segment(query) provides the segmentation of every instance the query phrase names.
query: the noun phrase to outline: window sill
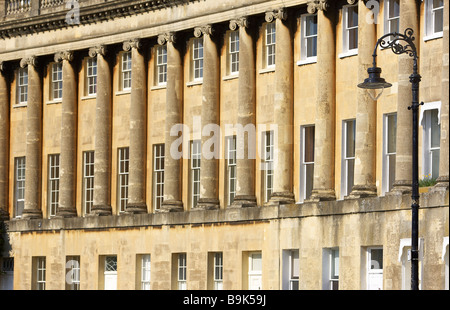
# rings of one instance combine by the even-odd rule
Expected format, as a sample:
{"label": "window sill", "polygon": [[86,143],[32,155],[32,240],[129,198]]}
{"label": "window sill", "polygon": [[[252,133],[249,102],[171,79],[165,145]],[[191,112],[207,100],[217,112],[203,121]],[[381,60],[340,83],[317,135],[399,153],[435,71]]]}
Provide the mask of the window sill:
{"label": "window sill", "polygon": [[151,91],[156,90],[166,89],[167,88],[167,84],[162,84],[158,85],[151,87]]}
{"label": "window sill", "polygon": [[13,105],[13,108],[20,108],[27,107],[27,103],[19,103],[21,104],[17,104]]}
{"label": "window sill", "polygon": [[129,89],[127,90],[117,91],[115,94],[116,96],[127,95],[131,94],[131,89]]}
{"label": "window sill", "polygon": [[317,63],[317,57],[311,57],[306,59],[298,61],[297,62],[297,66],[301,66],[310,64],[314,64]]}
{"label": "window sill", "polygon": [[352,57],[353,56],[358,55],[358,49],[354,49],[354,50],[347,51],[343,53],[341,53],[337,56],[341,59],[348,57]]}
{"label": "window sill", "polygon": [[239,78],[239,73],[235,73],[233,74],[228,75],[224,77],[223,76],[223,81],[232,80],[238,78]]}
{"label": "window sill", "polygon": [[203,83],[203,79],[199,80],[196,80],[186,83],[186,86],[189,87],[195,86],[198,85],[202,85]]}
{"label": "window sill", "polygon": [[85,100],[96,99],[96,95],[88,95],[90,96],[85,96],[81,97],[81,100]]}
{"label": "window sill", "polygon": [[436,39],[443,38],[443,32],[437,32],[439,33],[435,33],[430,35],[425,36],[423,40],[424,42]]}
{"label": "window sill", "polygon": [[272,67],[268,67],[260,70],[259,73],[259,74],[263,74],[273,72],[275,72],[275,66],[270,66]]}
{"label": "window sill", "polygon": [[56,104],[60,104],[62,103],[62,99],[57,99],[59,100],[54,100],[46,102],[47,105]]}

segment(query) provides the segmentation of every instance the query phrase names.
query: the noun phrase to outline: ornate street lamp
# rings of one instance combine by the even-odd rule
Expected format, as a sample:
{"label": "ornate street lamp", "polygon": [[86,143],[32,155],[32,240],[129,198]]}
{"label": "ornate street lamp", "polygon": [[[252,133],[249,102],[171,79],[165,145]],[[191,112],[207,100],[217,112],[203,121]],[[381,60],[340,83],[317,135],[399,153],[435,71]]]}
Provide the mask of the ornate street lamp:
{"label": "ornate street lamp", "polygon": [[424,104],[419,102],[419,84],[422,78],[418,73],[417,67],[418,57],[413,35],[413,29],[407,28],[404,34],[396,33],[390,33],[383,36],[377,41],[373,55],[373,67],[367,69],[369,77],[362,83],[357,86],[367,90],[372,99],[377,100],[381,95],[384,89],[393,86],[386,82],[381,76],[382,69],[376,66],[377,49],[379,45],[383,48],[390,48],[396,55],[407,54],[414,59],[413,68],[413,72],[409,79],[412,84],[412,105],[407,109],[412,111],[412,148],[412,207],[411,262],[411,290],[418,290],[418,260],[419,256],[418,249],[418,223],[419,201],[418,164],[418,114],[419,106]]}

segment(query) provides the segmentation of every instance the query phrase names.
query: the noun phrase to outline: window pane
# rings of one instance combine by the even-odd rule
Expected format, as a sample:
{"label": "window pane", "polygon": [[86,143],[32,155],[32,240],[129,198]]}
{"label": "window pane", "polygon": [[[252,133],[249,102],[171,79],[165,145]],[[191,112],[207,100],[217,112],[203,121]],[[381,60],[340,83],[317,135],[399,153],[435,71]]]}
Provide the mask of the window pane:
{"label": "window pane", "polygon": [[388,115],[387,118],[388,125],[387,142],[387,153],[391,154],[396,152],[396,141],[397,121],[397,116],[395,115]]}
{"label": "window pane", "polygon": [[354,6],[352,6],[348,7],[348,15],[347,24],[349,28],[358,26],[358,6],[356,5]]}
{"label": "window pane", "polygon": [[397,17],[400,15],[400,11],[399,0],[390,0],[389,3],[389,8],[388,17],[390,18]]}
{"label": "window pane", "polygon": [[316,35],[317,33],[317,15],[313,15],[315,16],[308,16],[306,19],[306,36]]}
{"label": "window pane", "polygon": [[433,150],[432,152],[431,150],[432,164],[432,178],[435,179],[438,177],[439,177],[439,167],[440,155],[440,151],[438,150]]}
{"label": "window pane", "polygon": [[353,159],[349,159],[347,162],[347,195],[351,193],[354,183],[354,166],[355,160]]}
{"label": "window pane", "polygon": [[396,159],[396,155],[389,155],[388,158],[388,163],[389,171],[388,169],[389,177],[389,181],[388,179],[389,185],[389,191],[392,190],[394,182],[395,182],[395,173]]}
{"label": "window pane", "polygon": [[252,254],[251,257],[251,271],[261,271],[262,269],[262,254],[258,253],[259,254]]}
{"label": "window pane", "polygon": [[305,199],[309,199],[312,193],[314,180],[314,164],[309,164],[307,165],[306,166],[306,175],[305,177],[306,181],[305,188]]}
{"label": "window pane", "polygon": [[314,145],[315,133],[315,127],[313,126],[309,126],[304,128],[305,132],[304,131],[305,139],[305,152],[304,161],[307,162],[314,162],[314,151],[315,143]]}
{"label": "window pane", "polygon": [[356,156],[355,155],[355,121],[347,121],[346,124],[347,129],[346,132],[347,135],[346,140],[347,144],[346,145],[346,156],[347,158]]}
{"label": "window pane", "polygon": [[434,32],[442,32],[443,30],[443,9],[440,9],[435,11],[434,28]]}
{"label": "window pane", "polygon": [[434,148],[439,148],[440,146],[440,128],[439,121],[438,117],[439,117],[437,108],[430,111],[431,117],[431,147]]}
{"label": "window pane", "polygon": [[351,29],[349,30],[349,34],[348,49],[350,50],[358,48],[358,30],[357,28],[355,29]]}

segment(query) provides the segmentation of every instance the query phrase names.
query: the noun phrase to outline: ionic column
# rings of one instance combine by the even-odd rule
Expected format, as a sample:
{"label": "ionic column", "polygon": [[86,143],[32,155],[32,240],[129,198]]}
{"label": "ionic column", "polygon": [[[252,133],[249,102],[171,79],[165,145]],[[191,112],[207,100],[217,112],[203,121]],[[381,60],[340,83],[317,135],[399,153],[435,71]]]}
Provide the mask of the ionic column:
{"label": "ionic column", "polygon": [[77,148],[77,80],[74,68],[72,63],[73,59],[73,52],[66,51],[55,54],[55,62],[62,62],[63,80],[62,110],[61,133],[60,173],[59,202],[59,206],[57,212],[57,217],[73,217],[77,215],[76,206],[76,186],[77,156],[76,152]]}
{"label": "ionic column", "polygon": [[[249,126],[256,127],[256,85],[254,47],[253,38],[249,32],[247,16],[230,21],[230,29],[235,30],[239,27],[239,70],[238,93],[238,123],[244,127]],[[252,207],[256,206],[255,186],[255,161],[256,137],[250,137],[251,129],[241,140],[237,139],[237,154],[242,154],[243,158],[238,156],[236,163],[237,176],[236,185],[236,195],[231,207]],[[249,142],[252,143],[253,150],[249,149]]]}
{"label": "ionic column", "polygon": [[8,200],[9,194],[8,190],[9,178],[8,172],[9,162],[9,132],[10,120],[9,97],[8,86],[6,78],[3,73],[4,69],[4,64],[0,60],[0,147],[0,216],[0,220],[9,220]]}
{"label": "ionic column", "polygon": [[41,79],[37,65],[37,58],[33,56],[21,60],[20,65],[23,68],[28,67],[28,87],[27,110],[27,125],[26,148],[25,194],[25,204],[22,216],[22,219],[29,219],[42,218],[41,203],[41,184],[42,172],[41,168],[42,160],[42,90]]}
{"label": "ionic column", "polygon": [[440,123],[441,129],[440,152],[439,171],[439,175],[435,189],[449,189],[449,133],[450,135],[449,126],[449,2],[444,0],[444,8],[443,51],[442,91],[441,104],[441,116]]}
{"label": "ionic column", "polygon": [[89,57],[97,57],[97,84],[96,107],[96,111],[94,128],[95,132],[95,144],[94,148],[95,152],[94,175],[94,201],[92,211],[93,215],[112,215],[111,198],[111,126],[112,111],[111,100],[111,70],[108,62],[106,58],[106,46],[99,46],[89,49]]}
{"label": "ionic column", "polygon": [[[412,144],[411,140],[412,122],[411,111],[407,110],[412,103],[412,96],[411,85],[409,77],[413,72],[413,58],[406,54],[398,55],[398,71],[399,69],[398,82],[397,109],[397,134],[396,157],[395,180],[392,192],[397,193],[410,193],[412,189],[412,175],[411,171],[412,163]],[[417,0],[400,0],[400,24],[399,29],[402,34],[408,28],[412,28],[417,39],[420,32],[419,31],[419,19],[420,13]],[[419,50],[419,43],[416,38],[416,46]]]}
{"label": "ionic column", "polygon": [[[376,177],[376,119],[377,111],[376,102],[370,97],[365,89],[356,88],[357,90],[356,132],[355,141],[355,160],[354,183],[353,189],[348,198],[357,198],[377,196]],[[368,68],[372,67],[373,57],[373,51],[377,41],[376,34],[376,24],[367,22],[366,18],[370,13],[370,9],[366,7],[365,2],[360,0],[358,4],[358,81],[363,81],[366,77]]]}
{"label": "ionic column", "polygon": [[183,204],[181,194],[182,182],[182,160],[173,158],[170,151],[172,145],[178,138],[178,136],[171,136],[171,130],[174,125],[178,124],[182,124],[183,102],[183,73],[182,56],[179,47],[176,46],[176,37],[174,32],[162,34],[158,38],[158,43],[161,45],[167,44],[167,74],[166,97],[165,135],[165,150],[164,173],[164,198],[160,212],[170,212],[183,211]]}
{"label": "ionic column", "polygon": [[293,56],[293,47],[291,33],[288,25],[283,22],[287,19],[287,11],[283,8],[272,11],[266,12],[265,17],[266,22],[276,22],[276,42],[275,61],[276,65],[275,74],[274,97],[274,122],[278,128],[278,134],[274,141],[277,141],[274,149],[273,190],[272,196],[267,204],[270,205],[289,204],[295,202],[292,183],[293,149],[293,69],[294,65]]}
{"label": "ionic column", "polygon": [[147,85],[145,60],[144,56],[140,51],[141,43],[139,39],[134,39],[124,43],[123,48],[126,52],[131,50],[132,58],[131,96],[130,115],[130,143],[129,148],[130,152],[129,165],[129,173],[128,200],[126,210],[129,213],[139,214],[140,213],[147,213],[146,196],[146,164],[147,160],[146,155],[147,143],[146,145],[147,119],[147,112],[146,95]]}
{"label": "ionic column", "polygon": [[315,201],[327,201],[336,199],[334,185],[335,171],[334,167],[335,155],[335,99],[336,91],[335,80],[336,76],[335,71],[335,58],[336,54],[335,37],[335,28],[334,24],[335,16],[334,10],[330,8],[330,1],[312,1],[308,3],[308,11],[311,15],[317,11],[318,28],[317,65],[317,94],[315,116],[315,147],[313,191],[310,200]]}
{"label": "ionic column", "polygon": [[[219,124],[219,91],[220,87],[219,78],[219,58],[217,46],[212,37],[213,33],[213,29],[211,25],[204,26],[195,28],[194,35],[198,38],[203,36],[204,65],[203,68],[202,105],[201,115],[202,123],[202,137],[201,141],[202,145],[201,170],[200,177],[200,197],[197,204],[196,209],[218,209],[220,206],[218,191],[219,159],[218,161],[219,148],[218,150],[220,139],[216,134],[215,139],[214,148],[209,149],[210,144],[214,132],[210,132],[206,126],[212,125],[214,126]],[[213,158],[205,157],[205,153],[209,153],[214,152]]]}

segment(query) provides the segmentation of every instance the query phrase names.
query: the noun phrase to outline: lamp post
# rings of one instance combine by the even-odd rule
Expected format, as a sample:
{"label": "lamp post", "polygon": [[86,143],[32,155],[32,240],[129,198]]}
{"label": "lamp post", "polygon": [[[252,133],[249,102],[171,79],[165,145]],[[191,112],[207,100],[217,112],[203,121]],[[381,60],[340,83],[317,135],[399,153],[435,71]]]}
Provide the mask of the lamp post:
{"label": "lamp post", "polygon": [[[374,101],[380,97],[384,89],[392,86],[392,84],[386,82],[381,76],[382,69],[376,66],[377,48],[379,46],[383,48],[390,48],[396,55],[407,54],[414,59],[413,66],[413,72],[409,79],[412,84],[412,105],[407,109],[412,111],[412,182],[412,212],[411,255],[411,290],[418,290],[418,261],[419,257],[418,248],[418,229],[419,197],[418,168],[418,114],[419,106],[424,104],[419,102],[419,84],[421,80],[417,67],[418,57],[413,35],[414,33],[412,29],[408,27],[403,34],[397,33],[390,33],[383,36],[377,41],[373,55],[373,67],[367,69],[369,77],[362,83],[357,86],[367,90]],[[376,91],[380,91],[377,95]]]}

